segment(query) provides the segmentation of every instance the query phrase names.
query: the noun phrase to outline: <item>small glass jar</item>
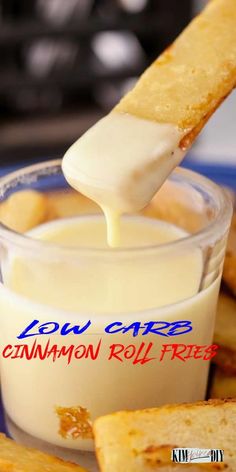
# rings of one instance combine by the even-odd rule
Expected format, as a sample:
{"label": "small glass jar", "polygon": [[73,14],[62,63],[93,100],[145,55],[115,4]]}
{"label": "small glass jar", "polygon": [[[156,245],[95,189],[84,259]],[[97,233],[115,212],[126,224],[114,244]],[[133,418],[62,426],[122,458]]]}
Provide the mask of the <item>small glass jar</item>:
{"label": "small glass jar", "polygon": [[[227,238],[232,214],[231,204],[224,191],[207,179],[188,170],[176,169],[141,216],[126,216],[124,222],[132,218],[143,224],[157,225],[156,220],[179,227],[179,236],[166,244],[115,249],[90,247],[71,247],[38,239],[38,227],[23,235],[0,224],[0,261],[1,273],[0,296],[1,370],[2,395],[9,430],[13,437],[60,455],[83,463],[83,451],[93,451],[92,421],[97,417],[117,410],[148,408],[167,403],[189,402],[204,399],[207,385],[209,359],[193,358],[189,350],[182,350],[182,356],[189,354],[188,359],[173,358],[173,344],[188,346],[194,345],[206,347],[212,344],[216,308]],[[2,203],[17,192],[30,189],[42,192],[47,206],[44,221],[49,219],[48,228],[56,225],[73,226],[73,216],[78,223],[77,230],[89,221],[93,225],[104,216],[83,215],[97,210],[83,197],[76,196],[69,188],[62,174],[60,161],[50,161],[22,169],[1,179],[0,192]],[[182,335],[167,336],[167,327],[177,321],[191,322],[192,330]],[[11,198],[14,214],[22,212],[20,200]],[[68,203],[65,210],[65,196],[71,194],[77,202],[76,206]],[[58,351],[40,359],[39,350],[53,349]],[[77,325],[82,332],[64,331]],[[51,206],[53,198],[58,210],[53,214]],[[134,335],[133,322],[137,323],[138,334]],[[30,356],[38,344],[38,355]],[[156,327],[163,328],[162,334],[154,332]],[[88,464],[92,453],[87,453],[85,463]],[[116,322],[108,334],[107,327]],[[150,322],[155,323],[150,331]]]}

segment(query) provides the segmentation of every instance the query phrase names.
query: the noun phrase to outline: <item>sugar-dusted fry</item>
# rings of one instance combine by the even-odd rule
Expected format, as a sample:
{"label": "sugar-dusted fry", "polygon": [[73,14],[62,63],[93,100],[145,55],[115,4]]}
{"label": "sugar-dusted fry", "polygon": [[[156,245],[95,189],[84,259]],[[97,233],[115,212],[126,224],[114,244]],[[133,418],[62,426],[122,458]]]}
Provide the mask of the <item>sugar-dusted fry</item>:
{"label": "sugar-dusted fry", "polygon": [[194,140],[211,115],[236,85],[236,0],[212,0],[198,17],[197,16],[176,40],[144,73],[135,86],[108,115],[97,123],[72,145],[65,155],[63,161],[63,172],[70,185],[98,203],[104,209],[108,223],[108,239],[111,245],[116,245],[114,223],[122,213],[137,211],[145,207],[172,171],[181,161]]}
{"label": "sugar-dusted fry", "polygon": [[123,98],[116,108],[117,111],[134,115],[138,117],[161,123],[172,123],[181,128],[190,130],[190,142],[224,98],[229,94],[236,84],[236,0],[212,0],[201,14],[195,18],[176,40],[145,72],[132,91]]}

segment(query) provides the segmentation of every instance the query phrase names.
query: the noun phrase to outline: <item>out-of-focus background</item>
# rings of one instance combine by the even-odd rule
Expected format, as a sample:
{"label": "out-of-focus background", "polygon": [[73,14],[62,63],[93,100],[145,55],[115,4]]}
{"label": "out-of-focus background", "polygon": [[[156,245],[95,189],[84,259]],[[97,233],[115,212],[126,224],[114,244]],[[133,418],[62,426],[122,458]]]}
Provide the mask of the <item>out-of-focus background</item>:
{"label": "out-of-focus background", "polygon": [[[178,34],[204,4],[204,0],[0,0],[0,153],[1,165],[32,161],[36,159],[61,156],[67,147],[98,119],[107,112],[134,83],[138,76],[152,61]],[[236,139],[234,131],[236,98],[234,93],[216,114],[201,136],[191,152],[191,159],[215,162],[230,161],[234,159]]]}

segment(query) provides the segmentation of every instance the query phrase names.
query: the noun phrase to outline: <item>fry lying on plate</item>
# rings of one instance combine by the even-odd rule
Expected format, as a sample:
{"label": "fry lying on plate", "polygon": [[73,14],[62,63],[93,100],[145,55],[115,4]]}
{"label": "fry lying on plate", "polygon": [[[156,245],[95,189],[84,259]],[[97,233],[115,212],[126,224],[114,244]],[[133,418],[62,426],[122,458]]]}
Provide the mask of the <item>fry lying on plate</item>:
{"label": "fry lying on plate", "polygon": [[44,453],[35,449],[22,446],[0,434],[0,472],[86,472],[86,470],[77,465],[67,462],[53,456]]}
{"label": "fry lying on plate", "polygon": [[5,201],[0,204],[0,221],[5,225],[11,229],[18,232],[23,233],[29,230],[42,223],[46,220],[47,216],[47,200],[45,195],[39,192],[32,190],[23,190],[25,191],[20,191],[13,194]]}
{"label": "fry lying on plate", "polygon": [[[163,472],[195,472],[228,470],[226,472],[236,472],[236,400],[211,400],[193,404],[171,405],[145,410],[116,413],[99,418],[95,422],[94,428],[96,451],[101,471],[106,472],[152,472],[156,471]],[[224,450],[224,463],[190,464],[174,464],[171,459],[171,450],[176,447],[185,448],[215,449],[219,448]]]}
{"label": "fry lying on plate", "polygon": [[71,191],[59,191],[44,193],[32,190],[26,190],[22,191],[19,191],[13,194],[6,200],[0,204],[0,221],[12,230],[22,233],[26,232],[35,227],[41,224],[55,219],[88,214],[93,214],[101,212],[100,208],[92,201],[77,192]]}

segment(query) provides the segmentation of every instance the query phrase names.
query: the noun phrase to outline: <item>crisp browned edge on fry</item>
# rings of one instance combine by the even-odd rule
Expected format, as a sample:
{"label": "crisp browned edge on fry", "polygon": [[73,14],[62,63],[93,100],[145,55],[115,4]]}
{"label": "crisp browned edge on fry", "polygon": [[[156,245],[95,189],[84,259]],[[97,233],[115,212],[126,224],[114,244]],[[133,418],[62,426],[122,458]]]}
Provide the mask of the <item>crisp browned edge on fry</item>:
{"label": "crisp browned edge on fry", "polygon": [[138,81],[133,90],[125,96],[115,108],[119,112],[131,114],[141,118],[163,123],[172,123],[182,129],[187,130],[186,136],[180,144],[182,148],[188,148],[212,114],[236,85],[236,0],[211,0],[201,14],[195,18],[176,40],[144,73]]}
{"label": "crisp browned edge on fry", "polygon": [[[226,446],[228,463],[218,464],[199,464],[199,470],[227,470],[234,472],[236,469],[232,468],[232,462],[236,468],[236,448],[232,451],[226,443],[225,437],[219,434],[219,426],[223,427],[229,420],[232,433],[236,443],[236,433],[233,427],[236,415],[236,399],[217,399],[200,402],[168,405],[157,408],[143,410],[118,412],[95,420],[94,428],[96,451],[100,467],[102,472],[122,471],[126,465],[128,471],[151,471],[158,470],[162,472],[177,467],[171,460],[171,450],[175,447],[184,447],[180,442],[180,437],[192,443],[192,447],[197,447],[200,438],[201,444],[211,436],[218,447]],[[213,423],[208,423],[210,410],[212,415],[216,415],[215,429],[208,428]],[[167,441],[169,435],[170,427],[177,433],[174,443],[172,433],[172,441]],[[165,439],[162,438],[165,431]]]}
{"label": "crisp browned edge on fry", "polygon": [[63,460],[54,456],[49,455],[31,447],[25,447],[6,437],[4,434],[0,433],[0,472],[41,472],[45,471],[56,472],[86,472],[86,470],[78,465]]}

